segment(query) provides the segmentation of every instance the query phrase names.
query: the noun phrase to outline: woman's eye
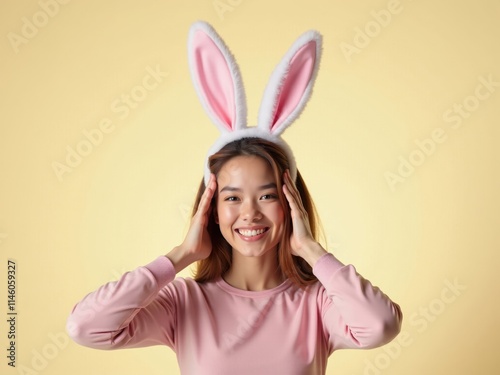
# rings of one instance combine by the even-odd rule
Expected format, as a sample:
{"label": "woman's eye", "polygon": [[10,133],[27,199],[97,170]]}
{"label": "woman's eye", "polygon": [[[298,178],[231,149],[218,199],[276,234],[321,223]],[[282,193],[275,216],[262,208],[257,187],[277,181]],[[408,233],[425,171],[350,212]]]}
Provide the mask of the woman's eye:
{"label": "woman's eye", "polygon": [[277,199],[277,195],[273,194],[265,194],[267,195],[263,195],[262,198],[265,200],[273,199]]}
{"label": "woman's eye", "polygon": [[229,197],[227,197],[223,200],[228,201],[236,201],[237,199],[237,197],[231,196]]}

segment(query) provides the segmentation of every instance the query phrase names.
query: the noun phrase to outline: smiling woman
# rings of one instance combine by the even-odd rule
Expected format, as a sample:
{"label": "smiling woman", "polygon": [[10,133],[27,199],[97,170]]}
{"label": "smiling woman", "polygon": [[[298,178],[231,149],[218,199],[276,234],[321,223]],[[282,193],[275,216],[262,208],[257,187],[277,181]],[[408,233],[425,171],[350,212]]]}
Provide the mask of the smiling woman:
{"label": "smiling woman", "polygon": [[[289,240],[292,230],[291,217],[283,213],[290,210],[281,186],[284,184],[283,175],[290,165],[284,151],[273,142],[257,138],[245,138],[230,143],[209,158],[210,171],[217,176],[218,190],[211,204],[214,220],[208,221],[208,230],[212,239],[212,245],[218,251],[212,251],[209,257],[199,262],[194,280],[201,282],[211,281],[226,273],[229,280],[234,280],[232,275],[240,275],[243,279],[243,269],[239,271],[240,266],[238,254],[243,253],[249,256],[266,253],[270,247],[277,248],[266,256],[266,261],[254,259],[256,269],[272,269],[273,275],[267,275],[271,286],[282,280],[289,278],[298,285],[304,286],[318,281],[309,264],[302,257],[293,257],[289,250],[290,246]],[[308,214],[310,228],[314,239],[318,239],[317,213],[304,181],[298,172],[297,187],[304,208]],[[246,270],[248,280],[237,283],[251,289],[258,289],[248,284],[256,284],[255,270]],[[194,206],[194,215],[205,190],[205,185],[202,180]],[[254,237],[244,231],[264,229],[264,233]],[[235,247],[235,241],[241,245]],[[232,262],[235,266],[230,270]]]}
{"label": "smiling woman", "polygon": [[[295,42],[273,74],[265,92],[257,127],[246,127],[244,95],[237,66],[226,46],[210,26],[200,22],[192,27],[189,41],[191,70],[198,94],[209,116],[222,133],[208,153],[188,232],[180,245],[146,265],[125,274],[117,281],[105,284],[76,304],[68,320],[68,331],[73,340],[83,345],[100,349],[113,349],[166,345],[175,351],[182,374],[207,375],[246,374],[325,374],[328,358],[335,350],[346,348],[373,348],[389,342],[399,333],[402,321],[401,308],[357,272],[353,265],[345,265],[317,242],[317,218],[313,202],[297,168],[292,151],[280,135],[297,117],[308,100],[317,71],[320,53],[320,35],[313,31],[305,33]],[[192,263],[197,263],[196,278],[175,278],[177,273]],[[106,304],[97,307],[105,295]]]}

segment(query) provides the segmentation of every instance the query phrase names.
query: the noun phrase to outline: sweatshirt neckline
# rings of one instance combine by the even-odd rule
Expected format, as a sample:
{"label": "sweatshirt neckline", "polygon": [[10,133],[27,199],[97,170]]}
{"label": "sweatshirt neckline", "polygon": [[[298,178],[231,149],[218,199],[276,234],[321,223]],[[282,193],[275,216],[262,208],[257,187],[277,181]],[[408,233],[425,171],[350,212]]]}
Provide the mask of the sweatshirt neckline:
{"label": "sweatshirt neckline", "polygon": [[275,294],[279,293],[285,290],[292,285],[292,281],[288,278],[279,285],[273,288],[265,290],[259,291],[250,291],[236,288],[229,284],[221,277],[215,282],[220,288],[228,293],[235,295],[254,298],[257,297],[262,297],[271,296]]}

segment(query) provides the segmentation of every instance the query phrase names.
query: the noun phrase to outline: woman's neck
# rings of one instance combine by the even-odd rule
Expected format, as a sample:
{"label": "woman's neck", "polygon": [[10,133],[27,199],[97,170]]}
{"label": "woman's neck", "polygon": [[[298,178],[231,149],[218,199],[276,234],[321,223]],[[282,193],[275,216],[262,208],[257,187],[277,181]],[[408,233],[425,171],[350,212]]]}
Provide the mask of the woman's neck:
{"label": "woman's neck", "polygon": [[230,285],[239,289],[251,291],[260,291],[274,288],[283,283],[285,279],[279,266],[276,250],[268,252],[262,256],[258,257],[250,257],[244,256],[237,251],[232,250],[232,263],[230,269],[223,275],[223,279]]}

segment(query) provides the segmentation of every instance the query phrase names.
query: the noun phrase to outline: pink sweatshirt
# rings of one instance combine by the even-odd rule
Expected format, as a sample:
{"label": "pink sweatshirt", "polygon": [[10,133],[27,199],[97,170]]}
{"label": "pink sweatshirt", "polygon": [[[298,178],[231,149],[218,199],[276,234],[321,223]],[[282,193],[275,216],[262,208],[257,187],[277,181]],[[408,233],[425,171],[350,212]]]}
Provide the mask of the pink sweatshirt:
{"label": "pink sweatshirt", "polygon": [[73,308],[67,323],[67,332],[74,341],[88,347],[107,350],[162,345],[172,348],[176,354],[182,375],[281,375],[313,375],[325,373],[328,357],[335,350],[345,348],[373,348],[387,343],[399,333],[402,320],[401,308],[358,273],[352,265],[344,265],[329,253],[322,256],[314,266],[313,271],[319,281],[303,290],[287,280],[275,288],[262,291],[245,291],[231,286],[221,279],[200,285],[191,278],[175,278],[175,268],[167,257],[161,256],[146,265],[126,273],[117,281],[107,283],[85,297]]}

